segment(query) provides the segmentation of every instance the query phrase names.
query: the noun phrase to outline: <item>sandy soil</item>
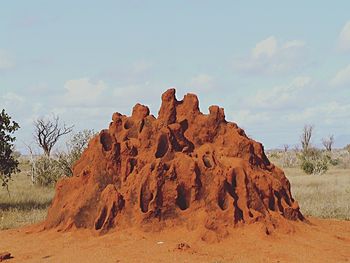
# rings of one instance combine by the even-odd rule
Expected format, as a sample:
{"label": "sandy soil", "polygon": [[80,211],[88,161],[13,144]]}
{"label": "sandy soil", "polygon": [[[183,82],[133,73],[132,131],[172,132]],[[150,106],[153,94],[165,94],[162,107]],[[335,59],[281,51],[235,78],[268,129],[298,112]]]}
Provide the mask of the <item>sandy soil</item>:
{"label": "sandy soil", "polygon": [[131,229],[112,232],[98,237],[89,230],[82,230],[62,233],[53,230],[37,233],[33,233],[32,227],[4,231],[0,232],[0,252],[5,251],[11,252],[13,258],[5,262],[139,262],[350,262],[350,221],[310,219],[311,224],[300,223],[293,223],[295,229],[287,234],[276,231],[270,235],[265,235],[258,224],[231,229],[228,237],[218,242],[203,241],[196,232],[180,228],[159,232],[142,232]]}

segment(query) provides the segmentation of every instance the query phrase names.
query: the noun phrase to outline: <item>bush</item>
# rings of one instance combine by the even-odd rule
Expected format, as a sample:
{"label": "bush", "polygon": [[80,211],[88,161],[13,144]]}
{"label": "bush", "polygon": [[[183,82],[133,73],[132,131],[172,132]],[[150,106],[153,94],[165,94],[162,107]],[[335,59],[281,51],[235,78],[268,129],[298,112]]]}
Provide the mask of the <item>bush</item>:
{"label": "bush", "polygon": [[332,155],[329,151],[325,156],[327,159],[330,165],[331,164],[332,166],[336,166],[339,165],[340,161],[339,158],[332,158]]}
{"label": "bush", "polygon": [[61,171],[62,175],[70,177],[73,175],[73,167],[76,161],[80,158],[82,153],[87,147],[90,140],[95,134],[96,133],[92,130],[84,130],[75,134],[74,134],[67,144],[67,152],[61,152],[57,153],[57,160],[59,168]]}
{"label": "bush", "polygon": [[61,176],[62,175],[60,167],[58,161],[45,155],[43,155],[38,158],[35,162],[35,183],[36,183],[43,186],[50,186],[54,185]]}
{"label": "bush", "polygon": [[306,174],[310,174],[319,175],[324,174],[328,169],[328,163],[329,165],[331,159],[329,155],[323,153],[322,151],[315,148],[311,148],[306,151],[304,151],[300,154],[301,164],[301,168]]}
{"label": "bush", "polygon": [[73,175],[73,167],[75,163],[80,157],[83,152],[87,146],[89,141],[95,133],[91,130],[86,130],[77,133],[67,142],[67,152],[58,152],[54,157],[50,157],[46,155],[41,156],[37,158],[32,158],[31,163],[31,172],[32,180],[34,184],[38,184],[46,186],[54,185],[60,178],[65,176],[69,177]]}
{"label": "bush", "polygon": [[314,164],[312,162],[305,159],[305,160],[302,161],[301,165],[301,169],[307,174],[312,174],[314,170]]}

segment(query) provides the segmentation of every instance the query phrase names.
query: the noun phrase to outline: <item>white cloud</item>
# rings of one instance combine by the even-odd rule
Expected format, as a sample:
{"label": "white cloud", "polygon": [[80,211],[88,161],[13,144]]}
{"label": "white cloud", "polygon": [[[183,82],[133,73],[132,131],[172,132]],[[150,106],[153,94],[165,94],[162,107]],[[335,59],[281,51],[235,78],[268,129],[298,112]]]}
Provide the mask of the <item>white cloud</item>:
{"label": "white cloud", "polygon": [[304,91],[312,82],[310,77],[302,76],[303,77],[298,77],[292,80],[289,84],[281,86],[277,86],[272,88],[268,90],[258,90],[254,97],[249,99],[249,103],[254,106],[253,107],[269,109],[284,108],[289,106],[298,102],[305,93]]}
{"label": "white cloud", "polygon": [[242,110],[238,110],[238,111],[233,113],[232,115],[235,122],[237,122],[238,125],[243,125],[241,126],[252,124],[256,124],[265,122],[270,121],[271,116],[266,112],[254,112],[251,110],[246,109]]}
{"label": "white cloud", "polygon": [[234,62],[234,68],[241,72],[248,73],[267,74],[271,74],[283,72],[296,68],[304,63],[304,59],[302,56],[302,52],[305,45],[304,41],[298,40],[292,40],[281,43],[273,36],[271,36],[259,42],[258,42],[247,57],[239,58]]}
{"label": "white cloud", "polygon": [[206,74],[199,74],[195,76],[189,81],[188,86],[192,88],[194,90],[192,91],[208,90],[214,87],[214,77],[210,75]]}
{"label": "white cloud", "polygon": [[305,46],[305,42],[300,40],[293,40],[291,41],[285,42],[283,46],[283,49],[296,48],[301,48]]}
{"label": "white cloud", "polygon": [[275,37],[273,36],[271,36],[266,39],[261,41],[256,44],[255,48],[253,48],[252,53],[253,58],[258,58],[261,56],[265,56],[270,57],[274,55],[276,53],[277,49],[277,41]]}
{"label": "white cloud", "polygon": [[338,42],[338,49],[341,51],[350,51],[350,21],[348,21],[344,26],[342,29],[342,30],[339,35]]}
{"label": "white cloud", "polygon": [[[304,76],[300,76],[291,80],[289,83],[265,89],[258,89],[253,96],[250,96],[237,102],[234,106],[237,110],[231,110],[232,114],[230,114],[235,122],[242,127],[246,128],[248,133],[252,133],[257,138],[270,138],[272,146],[277,142],[273,134],[281,136],[278,140],[282,144],[284,139],[281,135],[287,129],[292,130],[300,124],[295,125],[296,120],[292,121],[292,116],[298,116],[304,109],[310,105],[310,94],[313,94],[318,86],[314,85],[314,81],[310,77]],[[303,123],[299,126],[302,127]]]}
{"label": "white cloud", "polygon": [[308,122],[313,121],[317,123],[323,122],[327,124],[339,123],[339,121],[346,120],[350,118],[350,104],[341,104],[335,101],[331,102],[312,107],[305,108],[302,112],[298,112],[290,113],[287,117],[287,121],[300,122]]}
{"label": "white cloud", "polygon": [[350,63],[348,66],[338,71],[334,78],[330,81],[330,84],[333,86],[342,86],[348,84],[350,84]]}
{"label": "white cloud", "polygon": [[28,110],[26,106],[26,98],[21,96],[16,93],[12,92],[7,92],[3,94],[0,94],[0,110],[5,109],[10,115],[14,114],[16,118],[27,111]]}
{"label": "white cloud", "polygon": [[0,97],[2,102],[6,105],[17,105],[22,103],[26,100],[23,97],[15,93],[11,92],[8,92],[6,93]]}
{"label": "white cloud", "polygon": [[147,73],[153,67],[153,63],[152,63],[148,61],[141,60],[133,63],[131,69],[130,68],[131,73],[136,75],[141,74]]}
{"label": "white cloud", "polygon": [[5,51],[4,50],[0,50],[0,70],[10,69],[14,67],[15,65],[14,59]]}
{"label": "white cloud", "polygon": [[64,97],[67,103],[72,106],[88,106],[95,105],[99,100],[102,96],[104,91],[107,90],[107,86],[104,82],[100,80],[96,82],[93,81],[88,78],[81,78],[79,79],[75,79],[69,80],[65,83],[64,87],[66,91]]}
{"label": "white cloud", "polygon": [[154,66],[153,62],[144,60],[139,60],[130,64],[122,65],[118,65],[107,70],[101,73],[98,77],[104,79],[110,79],[119,83],[126,84],[137,82],[149,81],[150,75],[151,75],[153,66]]}

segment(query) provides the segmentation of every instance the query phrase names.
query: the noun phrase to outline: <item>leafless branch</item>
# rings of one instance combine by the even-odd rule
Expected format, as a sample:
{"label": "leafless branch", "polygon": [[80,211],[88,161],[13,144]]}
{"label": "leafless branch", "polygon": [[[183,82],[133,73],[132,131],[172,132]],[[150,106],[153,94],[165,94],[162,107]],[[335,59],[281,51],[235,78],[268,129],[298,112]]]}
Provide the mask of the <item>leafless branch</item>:
{"label": "leafless branch", "polygon": [[306,152],[308,151],[310,147],[311,139],[314,127],[313,125],[305,125],[303,129],[303,131],[300,137],[300,139],[303,151]]}
{"label": "leafless branch", "polygon": [[335,136],[331,135],[327,137],[322,139],[322,143],[326,150],[330,152],[332,151],[332,149],[334,142],[334,137]]}
{"label": "leafless branch", "polygon": [[34,133],[34,138],[36,142],[43,150],[46,155],[50,156],[51,151],[55,144],[56,144],[60,137],[69,133],[73,130],[73,126],[60,125],[59,118],[58,116],[53,115],[52,119],[47,119],[41,118],[37,119],[34,123],[35,132]]}

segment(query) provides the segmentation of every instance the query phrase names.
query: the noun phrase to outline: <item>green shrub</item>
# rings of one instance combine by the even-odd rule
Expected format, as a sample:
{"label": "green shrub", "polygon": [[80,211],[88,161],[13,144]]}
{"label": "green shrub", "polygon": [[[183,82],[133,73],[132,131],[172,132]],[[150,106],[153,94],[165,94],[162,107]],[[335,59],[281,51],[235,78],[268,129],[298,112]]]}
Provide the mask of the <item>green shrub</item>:
{"label": "green shrub", "polygon": [[45,155],[43,155],[38,158],[35,162],[35,183],[36,183],[43,186],[53,186],[62,175],[60,167],[58,161]]}
{"label": "green shrub", "polygon": [[298,156],[301,160],[301,169],[307,174],[321,175],[321,174],[325,173],[328,169],[328,165],[332,159],[331,158],[331,157],[320,150],[315,148],[311,148],[306,151],[300,152],[302,153]]}
{"label": "green shrub", "polygon": [[330,164],[333,166],[338,166],[340,163],[340,161],[337,157],[336,159],[332,159],[330,160]]}
{"label": "green shrub", "polygon": [[64,175],[70,177],[73,175],[73,167],[76,161],[80,159],[82,153],[87,147],[90,140],[95,134],[96,133],[92,130],[84,130],[75,134],[74,134],[67,144],[67,152],[60,152],[56,155],[57,157],[57,162],[63,176]]}
{"label": "green shrub", "polygon": [[312,174],[314,170],[314,164],[312,162],[305,159],[303,161],[302,159],[301,168],[306,174]]}
{"label": "green shrub", "polygon": [[34,159],[31,163],[31,174],[33,183],[42,185],[47,186],[54,185],[60,178],[65,176],[70,177],[73,175],[73,167],[75,163],[80,157],[83,152],[87,146],[89,141],[95,133],[91,130],[86,130],[74,134],[67,144],[67,152],[58,152],[55,156],[51,157],[44,155]]}
{"label": "green shrub", "polygon": [[315,161],[314,167],[313,174],[318,175],[325,174],[323,173],[327,172],[328,168],[328,161],[325,157],[321,158]]}

